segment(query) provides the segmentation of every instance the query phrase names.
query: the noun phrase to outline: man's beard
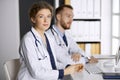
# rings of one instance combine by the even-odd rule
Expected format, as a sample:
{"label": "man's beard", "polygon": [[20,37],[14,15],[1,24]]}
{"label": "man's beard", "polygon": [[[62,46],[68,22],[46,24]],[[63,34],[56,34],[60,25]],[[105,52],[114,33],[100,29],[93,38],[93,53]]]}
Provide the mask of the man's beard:
{"label": "man's beard", "polygon": [[70,29],[70,25],[69,28],[66,23],[62,22],[61,23],[61,27],[62,25],[63,29],[68,30],[66,29]]}

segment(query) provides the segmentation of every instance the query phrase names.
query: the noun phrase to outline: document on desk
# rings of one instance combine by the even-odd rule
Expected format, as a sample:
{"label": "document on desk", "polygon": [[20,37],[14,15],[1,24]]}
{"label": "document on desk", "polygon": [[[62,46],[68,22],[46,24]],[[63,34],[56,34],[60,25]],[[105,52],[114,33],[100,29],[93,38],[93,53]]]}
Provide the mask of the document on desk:
{"label": "document on desk", "polygon": [[90,74],[99,74],[103,72],[95,63],[93,64],[89,64],[89,63],[85,65],[85,70]]}
{"label": "document on desk", "polygon": [[94,55],[95,58],[102,59],[115,59],[115,55]]}

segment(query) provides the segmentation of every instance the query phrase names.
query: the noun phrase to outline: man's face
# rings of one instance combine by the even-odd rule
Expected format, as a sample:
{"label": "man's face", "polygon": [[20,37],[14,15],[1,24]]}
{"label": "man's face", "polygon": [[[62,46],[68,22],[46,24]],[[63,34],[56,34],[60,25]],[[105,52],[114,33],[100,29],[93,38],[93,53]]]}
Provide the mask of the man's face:
{"label": "man's face", "polygon": [[70,29],[71,23],[72,25],[73,17],[73,10],[69,8],[64,8],[64,9],[61,13],[60,21],[60,25],[65,29]]}

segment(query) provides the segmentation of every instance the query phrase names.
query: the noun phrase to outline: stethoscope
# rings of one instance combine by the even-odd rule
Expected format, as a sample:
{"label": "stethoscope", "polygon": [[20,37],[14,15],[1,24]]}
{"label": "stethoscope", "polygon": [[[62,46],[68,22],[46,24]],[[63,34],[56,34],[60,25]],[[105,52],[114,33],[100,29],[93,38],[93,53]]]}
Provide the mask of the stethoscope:
{"label": "stethoscope", "polygon": [[[67,48],[68,46],[65,45],[61,40],[58,33],[57,32],[54,28],[55,27],[51,27],[51,31],[55,39],[55,40],[59,46],[63,48]],[[70,53],[70,50],[68,50],[68,53]],[[85,57],[83,54],[82,57]]]}
{"label": "stethoscope", "polygon": [[54,37],[56,42],[59,46],[64,48],[67,47],[60,38],[58,33],[57,32],[54,28],[55,27],[51,27],[51,31]]}
{"label": "stethoscope", "polygon": [[[36,51],[38,59],[39,60],[43,60],[48,56],[45,56],[45,54],[42,48],[42,52],[41,50],[40,52],[37,42],[41,45],[42,45],[38,39],[36,37],[32,30],[30,30],[35,40],[35,44],[36,46],[38,51],[37,53]],[[40,53],[42,54],[43,53],[42,57],[41,59],[38,55],[38,52]]]}

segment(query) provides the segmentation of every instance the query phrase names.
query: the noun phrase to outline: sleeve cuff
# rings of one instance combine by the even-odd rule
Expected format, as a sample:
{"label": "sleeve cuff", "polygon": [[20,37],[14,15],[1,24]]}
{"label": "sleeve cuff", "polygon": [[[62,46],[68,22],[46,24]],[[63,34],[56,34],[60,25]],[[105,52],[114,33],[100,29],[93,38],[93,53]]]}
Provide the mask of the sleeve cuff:
{"label": "sleeve cuff", "polygon": [[67,64],[65,68],[69,67],[70,65],[71,64]]}
{"label": "sleeve cuff", "polygon": [[89,59],[86,57],[85,58],[85,62],[88,63],[89,63]]}
{"label": "sleeve cuff", "polygon": [[59,75],[58,79],[63,79],[64,75],[64,70],[62,69],[59,70]]}

